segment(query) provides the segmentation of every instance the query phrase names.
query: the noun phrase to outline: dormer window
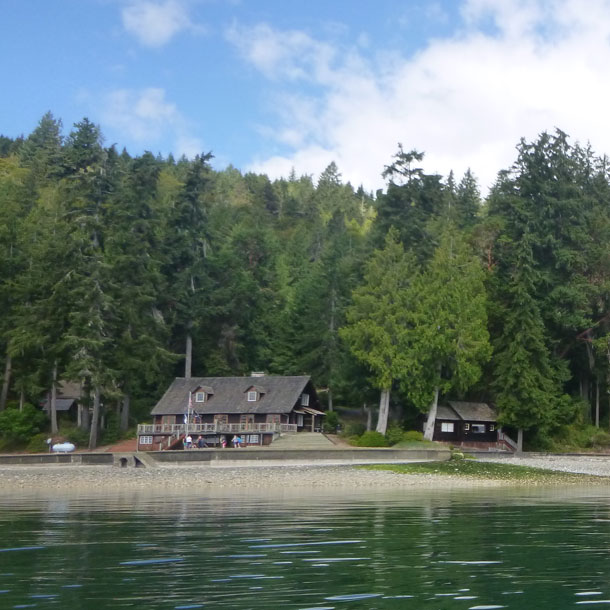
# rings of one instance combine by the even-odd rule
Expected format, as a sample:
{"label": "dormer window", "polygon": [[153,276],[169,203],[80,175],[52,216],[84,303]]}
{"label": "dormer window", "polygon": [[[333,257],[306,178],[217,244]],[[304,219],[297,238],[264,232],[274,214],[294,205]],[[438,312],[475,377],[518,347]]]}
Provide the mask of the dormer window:
{"label": "dormer window", "polygon": [[214,390],[211,386],[203,385],[197,387],[193,389],[192,394],[194,397],[194,402],[199,404],[207,402],[214,396]]}
{"label": "dormer window", "polygon": [[253,385],[248,388],[247,393],[247,402],[255,402],[262,399],[263,395],[266,393],[266,389],[257,385]]}
{"label": "dormer window", "polygon": [[309,394],[303,393],[301,396],[301,405],[304,406],[309,406]]}

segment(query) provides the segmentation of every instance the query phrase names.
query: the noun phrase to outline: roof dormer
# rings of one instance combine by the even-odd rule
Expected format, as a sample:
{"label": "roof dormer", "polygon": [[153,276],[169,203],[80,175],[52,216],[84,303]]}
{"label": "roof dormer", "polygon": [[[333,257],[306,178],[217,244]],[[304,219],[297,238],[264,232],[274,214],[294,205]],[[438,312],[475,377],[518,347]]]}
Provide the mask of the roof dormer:
{"label": "roof dormer", "polygon": [[250,386],[247,390],[247,402],[256,402],[261,399],[264,394],[266,394],[266,390],[260,386]]}
{"label": "roof dormer", "polygon": [[194,403],[205,403],[214,395],[214,391],[212,387],[208,386],[198,386],[194,392]]}

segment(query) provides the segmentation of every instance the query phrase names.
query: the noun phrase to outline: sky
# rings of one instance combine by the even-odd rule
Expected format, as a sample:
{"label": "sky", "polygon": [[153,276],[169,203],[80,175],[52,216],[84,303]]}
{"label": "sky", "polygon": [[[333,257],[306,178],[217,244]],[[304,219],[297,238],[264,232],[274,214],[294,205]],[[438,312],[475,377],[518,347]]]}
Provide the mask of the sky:
{"label": "sky", "polygon": [[47,110],[63,122],[65,135],[85,116],[100,126],[107,146],[114,144],[135,156],[145,151],[176,156],[212,152],[215,169],[232,166],[277,178],[295,172],[316,177],[334,160],[344,180],[370,191],[385,187],[381,174],[401,145],[425,153],[424,170],[446,176],[453,170],[458,180],[470,168],[485,192],[500,170],[511,167],[521,138],[531,141],[544,131],[564,130],[574,143],[590,144],[597,154],[610,153],[610,0],[188,0],[0,0],[0,134],[11,137],[29,134]]}

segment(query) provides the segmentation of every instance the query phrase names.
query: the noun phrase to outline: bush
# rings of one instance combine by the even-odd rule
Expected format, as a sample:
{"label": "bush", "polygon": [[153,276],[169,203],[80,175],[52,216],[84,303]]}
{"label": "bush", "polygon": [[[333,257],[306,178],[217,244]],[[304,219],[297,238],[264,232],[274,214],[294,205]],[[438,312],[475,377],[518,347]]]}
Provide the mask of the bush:
{"label": "bush", "polygon": [[336,432],[339,424],[339,419],[337,413],[334,411],[328,411],[325,416],[323,426],[323,432],[327,434],[332,434]]}
{"label": "bush", "polygon": [[29,441],[31,437],[42,431],[46,426],[48,422],[47,416],[41,411],[30,404],[26,403],[21,411],[15,408],[8,408],[0,413],[0,435],[10,442],[15,442],[24,443]]}
{"label": "bush", "polygon": [[599,430],[597,432],[593,433],[589,440],[590,446],[595,448],[600,447],[605,448],[610,447],[610,435],[607,431]]}
{"label": "bush", "polygon": [[385,436],[379,432],[373,431],[368,431],[363,434],[357,439],[356,445],[362,447],[388,447],[388,442]]}
{"label": "bush", "polygon": [[72,443],[77,447],[87,447],[89,442],[89,434],[87,431],[83,430],[72,424],[68,426],[66,425],[62,426],[61,431],[61,435],[68,441]]}
{"label": "bush", "polygon": [[31,438],[26,448],[27,451],[31,453],[41,453],[49,451],[49,446],[46,441],[49,437],[49,434],[45,432],[34,435]]}
{"label": "bush", "polygon": [[400,426],[396,424],[391,424],[388,428],[385,436],[387,440],[389,445],[394,445],[404,440],[404,430]]}
{"label": "bush", "polygon": [[119,421],[117,416],[115,412],[111,412],[107,414],[106,420],[106,424],[105,429],[101,431],[101,435],[100,439],[103,444],[110,444],[115,443],[121,439],[121,434]]}
{"label": "bush", "polygon": [[423,432],[415,430],[411,430],[404,432],[402,441],[403,440],[407,442],[423,442],[424,438]]}
{"label": "bush", "polygon": [[366,432],[366,428],[365,424],[357,422],[351,422],[346,424],[344,430],[343,435],[349,438],[354,436],[359,437]]}

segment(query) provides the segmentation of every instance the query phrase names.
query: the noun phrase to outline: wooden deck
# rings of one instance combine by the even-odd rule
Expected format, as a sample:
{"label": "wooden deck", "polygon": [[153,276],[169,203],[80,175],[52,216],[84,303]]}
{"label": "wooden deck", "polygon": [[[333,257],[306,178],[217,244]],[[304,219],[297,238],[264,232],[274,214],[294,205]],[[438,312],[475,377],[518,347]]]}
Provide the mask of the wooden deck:
{"label": "wooden deck", "polygon": [[[205,434],[229,434],[246,433],[251,434],[274,433],[297,433],[297,424],[265,423],[239,423],[235,424],[217,423],[212,423],[200,424],[190,423],[188,426],[188,434],[194,435]],[[160,435],[179,436],[187,433],[187,424],[139,424],[137,431],[138,436],[147,435]]]}

